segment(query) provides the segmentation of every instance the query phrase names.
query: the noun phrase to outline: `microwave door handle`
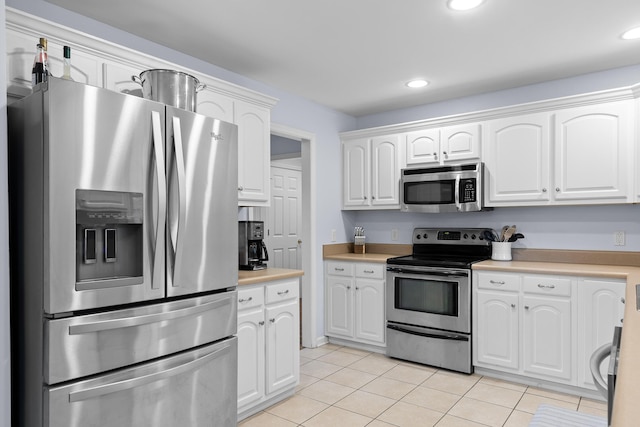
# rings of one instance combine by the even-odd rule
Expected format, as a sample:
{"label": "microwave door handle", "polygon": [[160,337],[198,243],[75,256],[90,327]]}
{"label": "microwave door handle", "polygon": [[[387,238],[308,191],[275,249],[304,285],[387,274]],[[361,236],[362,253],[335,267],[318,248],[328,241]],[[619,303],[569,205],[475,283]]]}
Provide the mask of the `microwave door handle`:
{"label": "microwave door handle", "polygon": [[460,193],[460,174],[456,175],[455,184],[455,193],[454,191],[455,197],[455,202],[457,210],[459,211],[461,210]]}

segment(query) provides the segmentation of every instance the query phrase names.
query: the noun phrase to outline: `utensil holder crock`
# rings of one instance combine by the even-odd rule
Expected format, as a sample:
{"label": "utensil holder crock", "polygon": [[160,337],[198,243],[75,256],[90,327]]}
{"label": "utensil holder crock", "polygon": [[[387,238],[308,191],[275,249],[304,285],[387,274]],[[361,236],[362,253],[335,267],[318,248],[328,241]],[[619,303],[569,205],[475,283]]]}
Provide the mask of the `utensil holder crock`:
{"label": "utensil holder crock", "polygon": [[508,261],[512,260],[512,252],[511,254],[512,246],[512,242],[492,242],[492,254],[491,259],[495,260],[504,261]]}

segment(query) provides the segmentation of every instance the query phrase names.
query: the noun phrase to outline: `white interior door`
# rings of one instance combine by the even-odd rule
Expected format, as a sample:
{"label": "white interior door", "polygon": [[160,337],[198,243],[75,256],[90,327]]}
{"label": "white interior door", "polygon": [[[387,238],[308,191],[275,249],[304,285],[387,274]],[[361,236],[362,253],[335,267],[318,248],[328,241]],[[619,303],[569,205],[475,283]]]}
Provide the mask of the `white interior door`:
{"label": "white interior door", "polygon": [[290,168],[271,166],[271,205],[267,215],[268,217],[267,245],[269,253],[269,268],[280,268],[301,269],[302,261],[301,255],[302,213],[302,171]]}

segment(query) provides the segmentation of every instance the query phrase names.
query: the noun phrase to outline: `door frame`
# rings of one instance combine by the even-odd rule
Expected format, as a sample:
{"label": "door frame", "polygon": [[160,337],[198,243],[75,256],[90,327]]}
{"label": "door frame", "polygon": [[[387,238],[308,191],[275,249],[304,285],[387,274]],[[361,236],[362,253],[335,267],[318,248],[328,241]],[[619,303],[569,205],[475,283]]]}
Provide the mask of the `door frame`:
{"label": "door frame", "polygon": [[316,238],[316,198],[315,165],[316,151],[315,134],[281,124],[271,123],[270,134],[282,137],[301,141],[302,175],[302,221],[310,226],[302,228],[302,239],[303,243],[302,256],[302,269],[305,273],[301,278],[302,315],[302,346],[315,349],[319,344],[317,333],[317,316],[318,288],[314,261],[317,257]]}

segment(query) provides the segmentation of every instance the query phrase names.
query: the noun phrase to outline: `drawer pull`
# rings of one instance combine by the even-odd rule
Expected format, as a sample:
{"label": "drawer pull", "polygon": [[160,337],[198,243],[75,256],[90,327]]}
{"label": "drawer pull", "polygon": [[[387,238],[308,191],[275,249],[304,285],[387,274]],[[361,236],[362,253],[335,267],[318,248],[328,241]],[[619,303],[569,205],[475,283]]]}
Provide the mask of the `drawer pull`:
{"label": "drawer pull", "polygon": [[375,272],[372,270],[364,270],[364,273],[372,274]]}
{"label": "drawer pull", "polygon": [[288,288],[287,290],[283,291],[278,291],[277,294],[281,296],[284,295],[288,294],[289,292]]}
{"label": "drawer pull", "polygon": [[505,282],[504,281],[500,281],[490,280],[490,283],[496,285],[500,285],[500,286],[505,284]]}
{"label": "drawer pull", "polygon": [[252,301],[253,298],[251,297],[247,297],[249,298],[244,299],[246,298],[241,298],[238,300],[240,303]]}
{"label": "drawer pull", "polygon": [[537,286],[542,289],[554,289],[555,287],[555,285],[551,284],[552,285],[538,284]]}
{"label": "drawer pull", "polygon": [[335,271],[342,271],[340,272],[344,271],[344,268],[334,268]]}

